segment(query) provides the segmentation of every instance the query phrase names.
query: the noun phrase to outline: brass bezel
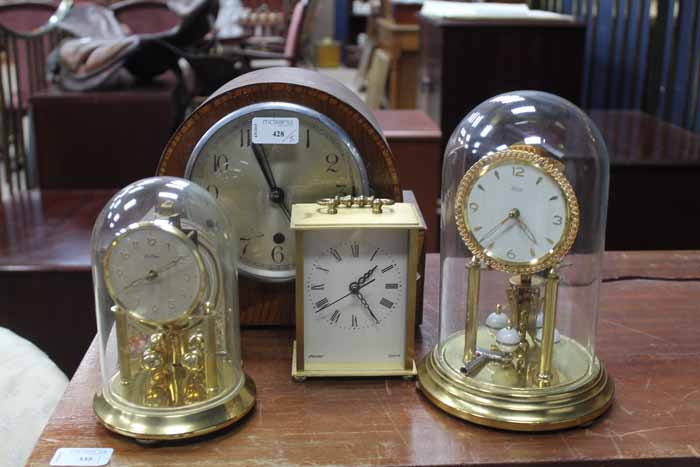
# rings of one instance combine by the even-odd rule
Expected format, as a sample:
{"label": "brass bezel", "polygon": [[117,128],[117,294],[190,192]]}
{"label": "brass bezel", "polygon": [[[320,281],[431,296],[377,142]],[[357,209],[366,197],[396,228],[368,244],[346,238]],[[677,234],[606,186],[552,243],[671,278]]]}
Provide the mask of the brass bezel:
{"label": "brass bezel", "polygon": [[[151,221],[145,221],[130,225],[126,231],[119,234],[111,241],[104,258],[103,262],[104,282],[110,296],[115,303],[130,316],[138,322],[148,326],[159,327],[177,323],[190,316],[203,302],[207,289],[207,280],[208,274],[201,255],[193,241],[181,230],[171,224],[162,224]],[[154,321],[146,319],[128,308],[120,299],[118,294],[114,288],[109,270],[109,261],[117,245],[135,231],[157,229],[169,235],[173,236],[187,247],[195,260],[195,264],[199,271],[200,275],[199,287],[196,295],[189,307],[172,320],[164,321]]]}
{"label": "brass bezel", "polygon": [[[532,274],[554,266],[568,253],[576,238],[580,222],[579,215],[579,205],[573,188],[563,172],[559,162],[527,150],[522,146],[516,146],[484,157],[471,166],[459,183],[456,195],[455,210],[455,217],[459,233],[470,252],[483,263],[496,270],[513,274]],[[554,180],[561,190],[565,198],[567,210],[563,237],[551,248],[547,254],[534,261],[523,263],[512,262],[491,256],[488,250],[482,247],[476,239],[468,222],[464,208],[468,195],[479,179],[493,168],[513,162],[517,162],[535,167]]]}

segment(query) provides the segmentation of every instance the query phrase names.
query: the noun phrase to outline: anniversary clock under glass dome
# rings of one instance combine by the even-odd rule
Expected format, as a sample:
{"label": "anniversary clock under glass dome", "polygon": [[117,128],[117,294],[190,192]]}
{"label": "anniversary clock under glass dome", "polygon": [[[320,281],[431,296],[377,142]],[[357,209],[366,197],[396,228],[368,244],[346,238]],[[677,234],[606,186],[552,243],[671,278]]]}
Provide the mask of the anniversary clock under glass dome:
{"label": "anniversary clock under glass dome", "polygon": [[96,301],[102,381],[102,390],[95,395],[94,408],[98,419],[111,431],[141,439],[167,439],[191,437],[212,431],[232,423],[247,413],[255,403],[255,384],[242,370],[241,362],[235,249],[231,249],[230,239],[235,236],[226,218],[209,192],[189,181],[171,177],[155,177],[133,183],[116,194],[103,209],[93,229],[92,242],[92,259]]}
{"label": "anniversary clock under glass dome", "polygon": [[587,423],[603,413],[611,403],[614,387],[595,351],[595,339],[606,216],[609,168],[607,151],[597,128],[578,107],[554,95],[533,91],[519,91],[497,96],[479,105],[461,121],[448,142],[444,159],[442,184],[440,342],[420,365],[418,386],[431,401],[449,413],[480,424],[513,430],[549,430]]}

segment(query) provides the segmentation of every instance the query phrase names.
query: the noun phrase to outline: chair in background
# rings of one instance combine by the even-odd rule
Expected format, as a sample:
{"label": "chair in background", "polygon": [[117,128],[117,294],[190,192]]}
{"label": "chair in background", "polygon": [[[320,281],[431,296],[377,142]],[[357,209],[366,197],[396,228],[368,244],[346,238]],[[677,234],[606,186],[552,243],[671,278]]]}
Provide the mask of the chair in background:
{"label": "chair in background", "polygon": [[245,63],[246,69],[256,69],[273,67],[278,66],[296,66],[301,56],[300,52],[302,29],[309,5],[313,0],[300,0],[294,7],[287,32],[283,50],[279,52],[258,49],[251,47],[240,47],[236,46],[224,48],[225,55],[240,57]]}
{"label": "chair in background", "polygon": [[117,20],[128,27],[130,34],[157,34],[171,30],[180,24],[181,18],[167,6],[167,1],[163,0],[124,0],[111,4],[109,8],[113,11]]}
{"label": "chair in background", "polygon": [[48,86],[46,78],[46,58],[60,39],[60,33],[56,26],[69,12],[73,4],[73,0],[63,0],[58,6],[52,1],[13,1],[0,4],[0,162],[2,162],[2,183],[0,189],[0,197],[4,197],[32,186],[35,180],[31,155],[31,120],[29,116],[29,100],[32,95]]}
{"label": "chair in background", "polygon": [[386,98],[386,88],[389,75],[390,65],[390,57],[388,53],[381,49],[377,48],[374,52],[369,69],[367,83],[367,89],[365,101],[371,109],[380,109],[383,105]]}

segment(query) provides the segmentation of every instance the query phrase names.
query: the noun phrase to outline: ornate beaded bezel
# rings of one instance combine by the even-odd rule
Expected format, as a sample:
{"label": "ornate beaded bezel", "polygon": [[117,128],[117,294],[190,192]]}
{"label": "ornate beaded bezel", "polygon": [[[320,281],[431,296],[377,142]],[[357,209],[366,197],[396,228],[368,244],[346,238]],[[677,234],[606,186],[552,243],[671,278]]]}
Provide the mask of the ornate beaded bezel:
{"label": "ornate beaded bezel", "polygon": [[[507,149],[484,157],[471,166],[460,182],[456,193],[455,217],[459,233],[470,252],[483,263],[496,270],[513,274],[532,274],[556,265],[570,250],[576,238],[579,227],[579,205],[573,188],[563,172],[563,167],[561,163],[550,158],[540,155],[537,149],[523,145],[517,145]],[[561,190],[566,200],[566,216],[563,236],[559,240],[549,251],[546,255],[526,263],[509,261],[493,257],[490,251],[481,246],[475,237],[466,215],[465,206],[468,195],[481,177],[495,167],[514,162],[533,166],[554,180]]]}

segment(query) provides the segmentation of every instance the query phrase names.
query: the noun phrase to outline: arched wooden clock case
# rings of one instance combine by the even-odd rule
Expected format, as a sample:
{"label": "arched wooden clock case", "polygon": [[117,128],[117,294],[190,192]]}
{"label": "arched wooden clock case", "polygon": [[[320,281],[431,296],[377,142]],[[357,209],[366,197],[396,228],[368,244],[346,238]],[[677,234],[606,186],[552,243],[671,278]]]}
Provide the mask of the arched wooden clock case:
{"label": "arched wooden clock case", "polygon": [[[271,102],[283,102],[297,104],[314,110],[329,118],[347,133],[357,149],[365,165],[371,190],[377,196],[402,201],[402,194],[394,158],[377,122],[371,112],[357,96],[337,81],[313,71],[296,68],[269,68],[245,74],[224,85],[199,106],[179,127],[166,146],[159,162],[158,175],[165,175],[183,177],[190,157],[198,142],[213,125],[232,112],[252,104]],[[241,277],[239,283],[241,322],[248,325],[269,324],[292,324],[294,320],[294,282],[272,283]]]}

